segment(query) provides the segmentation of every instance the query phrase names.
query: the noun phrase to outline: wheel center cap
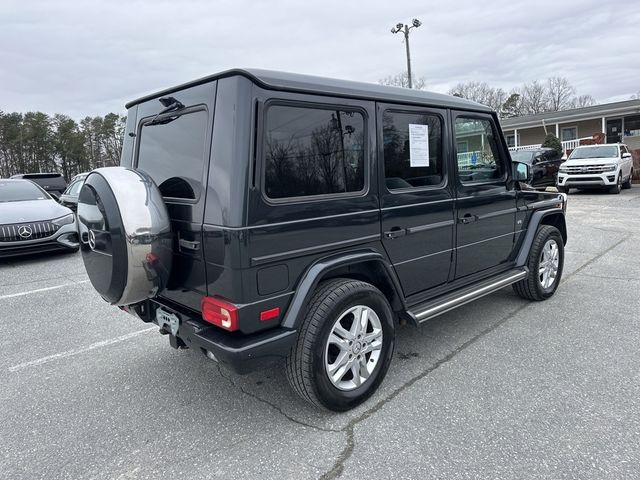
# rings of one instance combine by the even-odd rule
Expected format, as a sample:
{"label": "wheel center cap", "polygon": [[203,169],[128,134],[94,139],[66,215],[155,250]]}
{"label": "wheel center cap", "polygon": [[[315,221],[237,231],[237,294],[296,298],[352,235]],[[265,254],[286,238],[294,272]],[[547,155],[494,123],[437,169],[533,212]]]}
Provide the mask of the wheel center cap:
{"label": "wheel center cap", "polygon": [[359,353],[362,347],[360,343],[361,342],[355,342],[352,347],[352,350],[354,354],[355,354]]}

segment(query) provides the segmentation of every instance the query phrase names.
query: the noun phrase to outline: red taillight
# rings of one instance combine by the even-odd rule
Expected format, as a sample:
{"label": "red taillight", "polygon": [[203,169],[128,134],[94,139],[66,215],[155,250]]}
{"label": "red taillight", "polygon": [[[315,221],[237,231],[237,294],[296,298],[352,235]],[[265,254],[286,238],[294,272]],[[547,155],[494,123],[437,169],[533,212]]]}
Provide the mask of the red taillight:
{"label": "red taillight", "polygon": [[235,305],[213,297],[204,297],[201,302],[202,318],[206,321],[229,331],[233,331],[238,330],[238,310]]}
{"label": "red taillight", "polygon": [[280,309],[281,308],[277,307],[269,310],[263,311],[260,314],[260,321],[265,321],[278,317],[280,313]]}

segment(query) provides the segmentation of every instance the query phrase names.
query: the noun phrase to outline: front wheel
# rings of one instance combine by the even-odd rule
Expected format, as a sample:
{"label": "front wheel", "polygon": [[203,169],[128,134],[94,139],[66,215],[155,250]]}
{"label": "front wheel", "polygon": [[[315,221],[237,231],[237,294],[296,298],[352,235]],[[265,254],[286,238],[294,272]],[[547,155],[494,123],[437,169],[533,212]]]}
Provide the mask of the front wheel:
{"label": "front wheel", "polygon": [[631,170],[630,174],[626,182],[624,182],[622,186],[624,189],[628,189],[632,188],[633,170]]}
{"label": "front wheel", "polygon": [[305,400],[316,406],[335,411],[345,411],[359,405],[375,392],[388,370],[394,347],[394,327],[392,311],[386,298],[377,288],[365,282],[347,279],[336,279],[321,284],[309,303],[309,307],[299,331],[298,339],[287,359],[286,366],[287,377],[294,390]]}
{"label": "front wheel", "polygon": [[617,178],[616,185],[610,188],[609,192],[613,194],[618,194],[621,192],[623,184],[622,179],[622,173],[621,171]]}
{"label": "front wheel", "polygon": [[529,272],[527,277],[513,285],[514,291],[520,296],[527,299],[539,301],[547,299],[555,293],[562,275],[564,259],[564,243],[560,231],[555,227],[547,225],[541,225],[538,230],[530,250],[527,265]]}
{"label": "front wheel", "polygon": [[570,189],[566,187],[556,186],[558,187],[556,187],[559,193],[561,193],[568,194]]}

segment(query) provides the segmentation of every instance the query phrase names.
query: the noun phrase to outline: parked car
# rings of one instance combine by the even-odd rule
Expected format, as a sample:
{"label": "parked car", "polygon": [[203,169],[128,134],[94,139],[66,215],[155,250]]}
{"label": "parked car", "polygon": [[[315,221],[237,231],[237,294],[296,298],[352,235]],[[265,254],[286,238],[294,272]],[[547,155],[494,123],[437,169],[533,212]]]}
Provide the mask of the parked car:
{"label": "parked car", "polygon": [[530,179],[530,165],[511,161],[495,112],[481,105],[459,98],[413,90],[260,70],[231,70],[129,102],[121,167],[100,168],[87,175],[77,203],[82,256],[91,282],[105,300],[159,326],[174,348],[191,348],[242,373],[279,359],[294,390],[313,405],[337,411],[350,409],[370,396],[382,381],[391,362],[398,322],[416,325],[511,284],[524,299],[545,300],[554,294],[562,275],[566,238],[565,195],[520,189],[521,183]]}
{"label": "parked car", "polygon": [[602,144],[600,145],[586,145],[575,148],[568,157],[566,162],[561,165],[559,170],[557,187],[559,192],[568,193],[571,188],[588,189],[594,188],[601,189],[608,189],[611,193],[618,194],[624,188],[631,188],[633,175],[633,158],[626,145],[622,144]]}
{"label": "parked car", "polygon": [[30,180],[39,185],[47,192],[54,195],[56,199],[64,192],[67,186],[64,177],[58,173],[31,173],[27,174],[17,174],[9,177],[13,179],[23,179]]}
{"label": "parked car", "polygon": [[69,208],[75,212],[77,209],[78,196],[85,179],[88,173],[82,173],[73,177],[67,188],[59,198],[59,202],[63,205]]}
{"label": "parked car", "polygon": [[514,161],[523,162],[531,166],[532,172],[532,179],[530,183],[532,187],[543,190],[550,186],[556,186],[559,167],[563,163],[562,154],[553,148],[539,148],[530,150],[523,150],[511,152],[511,156]]}
{"label": "parked car", "polygon": [[0,181],[0,257],[3,257],[54,250],[60,250],[74,252],[78,250],[79,246],[75,216],[69,209],[59,204],[40,186],[28,180],[16,179],[5,179]]}

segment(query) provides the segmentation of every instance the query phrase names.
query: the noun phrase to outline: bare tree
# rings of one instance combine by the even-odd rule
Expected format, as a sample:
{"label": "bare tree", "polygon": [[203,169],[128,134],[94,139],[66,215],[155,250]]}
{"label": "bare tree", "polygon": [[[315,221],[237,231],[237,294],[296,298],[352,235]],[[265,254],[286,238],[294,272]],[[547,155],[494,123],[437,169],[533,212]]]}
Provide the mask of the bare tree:
{"label": "bare tree", "polygon": [[[404,88],[409,88],[408,75],[405,71],[394,76],[390,75],[378,81],[379,84],[389,86],[394,86]],[[414,76],[412,76],[412,89],[424,90],[426,87],[426,81],[424,77],[417,78]]]}
{"label": "bare tree", "polygon": [[558,111],[573,107],[572,105],[576,90],[565,77],[554,76],[547,79],[547,92],[548,110],[553,111]]}
{"label": "bare tree", "polygon": [[465,83],[459,83],[449,90],[448,94],[459,97],[471,100],[488,106],[499,112],[500,112],[508,97],[506,92],[503,89],[490,87],[487,83],[472,81]]}
{"label": "bare tree", "polygon": [[593,96],[586,94],[588,95],[581,95],[576,97],[571,100],[570,108],[581,108],[595,105],[598,103]]}
{"label": "bare tree", "polygon": [[524,85],[521,92],[522,97],[523,113],[526,115],[535,115],[549,110],[549,105],[548,94],[544,85],[539,80],[535,80]]}

